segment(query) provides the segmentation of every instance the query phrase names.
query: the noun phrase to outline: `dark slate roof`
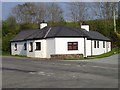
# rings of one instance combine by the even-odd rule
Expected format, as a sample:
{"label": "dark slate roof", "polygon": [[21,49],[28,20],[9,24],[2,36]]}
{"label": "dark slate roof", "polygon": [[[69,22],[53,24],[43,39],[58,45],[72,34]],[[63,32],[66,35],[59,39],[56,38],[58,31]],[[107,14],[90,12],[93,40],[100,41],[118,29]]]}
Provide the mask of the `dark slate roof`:
{"label": "dark slate roof", "polygon": [[56,26],[54,27],[46,27],[40,30],[41,29],[33,30],[24,30],[22,31],[14,37],[11,41],[21,41],[25,40],[40,39],[52,38],[57,37],[87,37],[88,39],[101,40],[111,40],[101,34],[97,32],[93,31],[89,31],[89,32],[85,30],[81,29],[82,30],[75,28],[68,27],[62,26]]}
{"label": "dark slate roof", "polygon": [[67,27],[61,26],[63,27],[59,26],[56,26],[58,27],[52,27],[50,31],[46,37],[46,38],[53,37],[65,37],[63,36],[68,37],[85,37],[86,35],[82,32],[80,32],[82,31],[74,28]]}
{"label": "dark slate roof", "polygon": [[21,41],[27,38],[31,35],[37,31],[35,30],[24,30],[22,31],[15,36],[11,41]]}
{"label": "dark slate roof", "polygon": [[97,40],[104,40],[109,41],[111,40],[100,33],[96,31],[89,31],[89,32],[85,30],[82,30],[83,33],[86,34],[88,39]]}

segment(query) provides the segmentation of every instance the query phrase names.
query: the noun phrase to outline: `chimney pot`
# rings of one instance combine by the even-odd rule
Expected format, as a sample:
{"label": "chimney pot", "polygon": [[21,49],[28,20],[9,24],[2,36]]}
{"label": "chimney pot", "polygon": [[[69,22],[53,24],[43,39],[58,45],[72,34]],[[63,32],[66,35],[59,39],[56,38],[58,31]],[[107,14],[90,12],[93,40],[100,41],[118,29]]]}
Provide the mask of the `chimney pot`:
{"label": "chimney pot", "polygon": [[87,30],[85,31],[89,31],[89,25],[81,25],[81,28]]}
{"label": "chimney pot", "polygon": [[40,29],[45,28],[43,27],[47,27],[47,24],[44,19],[40,24]]}

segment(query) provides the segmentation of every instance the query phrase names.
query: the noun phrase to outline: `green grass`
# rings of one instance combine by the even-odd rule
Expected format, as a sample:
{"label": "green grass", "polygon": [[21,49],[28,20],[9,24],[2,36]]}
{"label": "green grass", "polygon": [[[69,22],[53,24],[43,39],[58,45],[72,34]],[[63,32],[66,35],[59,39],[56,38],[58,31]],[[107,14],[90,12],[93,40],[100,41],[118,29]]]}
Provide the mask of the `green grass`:
{"label": "green grass", "polygon": [[66,58],[63,60],[83,60],[87,58],[82,57],[84,58]]}
{"label": "green grass", "polygon": [[102,58],[107,57],[120,53],[120,48],[113,48],[111,51],[100,55],[92,56],[84,58],[67,58],[63,60],[82,60],[91,59]]}
{"label": "green grass", "polygon": [[21,57],[25,57],[27,56],[17,55],[12,55],[8,52],[2,52],[2,56],[10,56]]}
{"label": "green grass", "polygon": [[11,56],[10,53],[11,52],[6,52],[2,51],[2,56]]}
{"label": "green grass", "polygon": [[101,58],[107,57],[120,53],[120,48],[113,48],[111,51],[100,55],[92,56],[86,58],[88,59]]}
{"label": "green grass", "polygon": [[8,52],[2,51],[2,56],[11,56],[10,53],[11,52]]}

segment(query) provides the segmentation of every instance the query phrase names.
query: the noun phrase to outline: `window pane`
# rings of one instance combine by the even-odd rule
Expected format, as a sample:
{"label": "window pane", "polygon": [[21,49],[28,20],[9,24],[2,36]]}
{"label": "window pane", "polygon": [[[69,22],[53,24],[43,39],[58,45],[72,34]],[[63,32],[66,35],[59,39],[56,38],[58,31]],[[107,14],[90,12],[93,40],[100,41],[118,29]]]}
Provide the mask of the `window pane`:
{"label": "window pane", "polygon": [[15,51],[17,51],[17,44],[15,42]]}
{"label": "window pane", "polygon": [[73,43],[73,45],[77,45],[77,43]]}
{"label": "window pane", "polygon": [[33,44],[34,43],[30,42],[30,52],[34,51],[33,50]]}
{"label": "window pane", "polygon": [[41,42],[36,42],[36,50],[41,50]]}
{"label": "window pane", "polygon": [[99,41],[97,41],[97,48],[99,48]]}
{"label": "window pane", "polygon": [[96,41],[94,41],[94,48],[96,48]]}
{"label": "window pane", "polygon": [[78,42],[68,42],[68,50],[78,50]]}
{"label": "window pane", "polygon": [[24,50],[27,50],[27,47],[25,42],[24,45]]}
{"label": "window pane", "polygon": [[68,42],[68,45],[72,45],[72,43]]}
{"label": "window pane", "polygon": [[105,41],[103,41],[103,48],[105,48]]}
{"label": "window pane", "polygon": [[73,50],[77,50],[77,46],[73,46]]}
{"label": "window pane", "polygon": [[68,46],[68,50],[72,50],[72,46]]}

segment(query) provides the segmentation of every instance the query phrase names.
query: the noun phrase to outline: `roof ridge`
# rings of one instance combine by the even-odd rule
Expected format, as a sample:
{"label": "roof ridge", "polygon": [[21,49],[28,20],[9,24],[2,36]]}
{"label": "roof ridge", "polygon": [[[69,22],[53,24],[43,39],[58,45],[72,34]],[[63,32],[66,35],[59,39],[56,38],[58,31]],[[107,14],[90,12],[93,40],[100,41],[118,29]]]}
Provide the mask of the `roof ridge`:
{"label": "roof ridge", "polygon": [[49,33],[51,29],[51,26],[45,35],[44,38],[46,38]]}
{"label": "roof ridge", "polygon": [[[84,34],[82,35],[89,36],[87,35],[82,31],[86,29],[81,29],[78,31],[80,31]],[[77,27],[77,29],[78,29],[78,28]]]}

